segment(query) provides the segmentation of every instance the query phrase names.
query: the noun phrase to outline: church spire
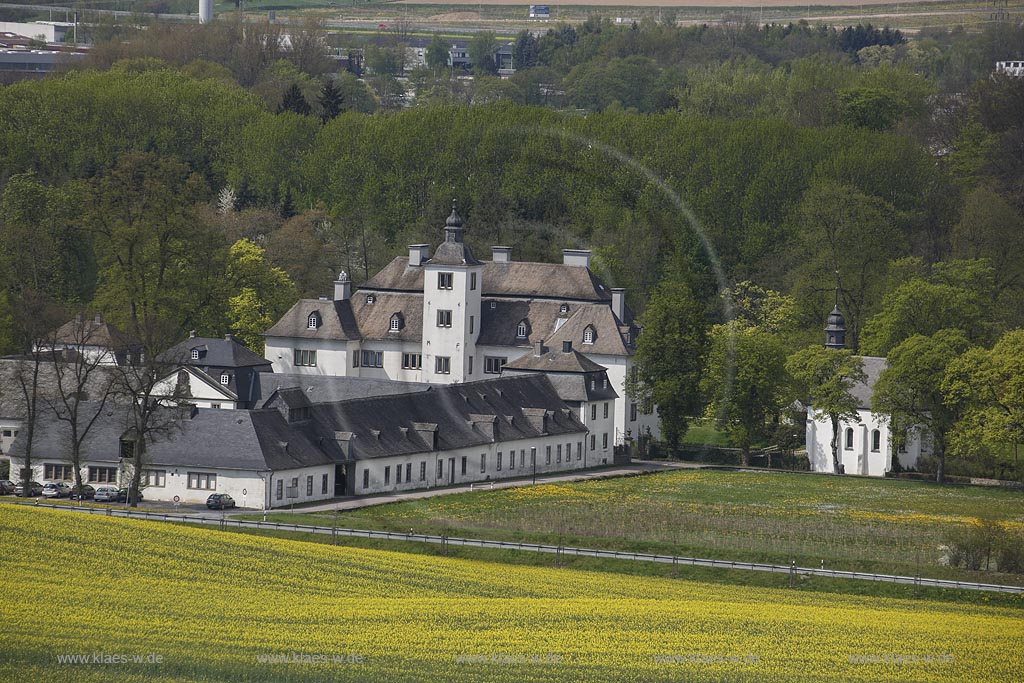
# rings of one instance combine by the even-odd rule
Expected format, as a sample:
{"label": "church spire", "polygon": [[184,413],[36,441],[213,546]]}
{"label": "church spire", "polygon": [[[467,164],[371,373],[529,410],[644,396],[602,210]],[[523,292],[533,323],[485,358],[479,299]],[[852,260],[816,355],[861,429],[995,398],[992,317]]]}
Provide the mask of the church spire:
{"label": "church spire", "polygon": [[833,310],[829,315],[825,329],[826,337],[825,347],[831,349],[841,349],[845,348],[845,343],[846,329],[845,320],[839,309],[839,288],[837,285],[835,295],[835,304]]}

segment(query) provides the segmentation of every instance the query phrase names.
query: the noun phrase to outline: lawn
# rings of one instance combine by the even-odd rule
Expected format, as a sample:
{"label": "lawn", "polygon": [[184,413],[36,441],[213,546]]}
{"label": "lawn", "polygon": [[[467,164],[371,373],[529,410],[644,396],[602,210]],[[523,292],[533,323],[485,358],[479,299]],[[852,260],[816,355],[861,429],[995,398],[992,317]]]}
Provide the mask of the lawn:
{"label": "lawn", "polygon": [[[932,483],[787,473],[688,470],[624,478],[477,492],[377,506],[338,515],[337,524],[348,527],[437,533],[514,540],[529,540],[634,551],[647,550],[693,556],[820,566],[843,569],[1022,584],[1024,576],[991,572],[968,572],[943,565],[945,539],[949,531],[983,518],[1002,522],[1019,535],[1024,533],[1024,492],[963,486],[939,486]],[[334,523],[333,514],[273,514],[270,519],[325,525]]]}
{"label": "lawn", "polygon": [[[0,505],[0,538],[6,605],[0,628],[0,681],[349,681],[679,681],[1015,681],[1024,667],[1024,622],[1016,609],[820,594],[492,563],[331,546],[166,524]],[[85,655],[85,663],[58,663],[66,655]]]}

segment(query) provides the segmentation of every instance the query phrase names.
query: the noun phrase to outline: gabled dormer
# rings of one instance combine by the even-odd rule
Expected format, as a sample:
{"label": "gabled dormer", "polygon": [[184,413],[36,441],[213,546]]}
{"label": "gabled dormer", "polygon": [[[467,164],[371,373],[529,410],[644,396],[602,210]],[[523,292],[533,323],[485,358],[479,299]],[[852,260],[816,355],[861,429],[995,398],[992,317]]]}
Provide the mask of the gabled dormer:
{"label": "gabled dormer", "polygon": [[318,311],[312,311],[307,318],[307,329],[314,330],[318,329],[323,323],[322,317]]}
{"label": "gabled dormer", "polygon": [[389,323],[389,333],[398,333],[403,329],[405,324],[404,317],[401,312],[396,312],[392,314]]}

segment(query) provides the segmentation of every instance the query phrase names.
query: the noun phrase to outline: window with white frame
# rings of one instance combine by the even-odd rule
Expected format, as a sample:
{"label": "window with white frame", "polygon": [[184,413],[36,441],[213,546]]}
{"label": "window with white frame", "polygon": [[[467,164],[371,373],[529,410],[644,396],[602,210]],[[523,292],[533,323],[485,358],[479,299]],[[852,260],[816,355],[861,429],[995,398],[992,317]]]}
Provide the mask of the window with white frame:
{"label": "window with white frame", "polygon": [[508,360],[507,357],[499,357],[485,356],[485,361],[484,374],[500,374],[503,367],[507,364]]}
{"label": "window with white frame", "polygon": [[320,322],[320,318],[318,313],[314,312],[308,316],[307,323],[307,329],[318,329]]}
{"label": "window with white frame", "polygon": [[88,470],[88,478],[91,483],[116,483],[118,471],[116,467],[96,467],[90,466]]}
{"label": "window with white frame", "polygon": [[568,304],[564,303],[560,305],[559,313],[565,315],[563,314],[567,314],[569,309]]}
{"label": "window with white frame", "polygon": [[591,326],[587,326],[584,331],[583,336],[583,343],[586,344],[591,345],[595,342],[596,336],[595,329]]}
{"label": "window with white frame", "polygon": [[367,304],[374,304],[376,300],[376,298],[374,294],[367,294],[365,298],[366,305]]}
{"label": "window with white frame", "polygon": [[452,327],[452,311],[439,309],[437,312],[437,327]]}
{"label": "window with white frame", "polygon": [[217,487],[217,476],[215,473],[195,472],[187,472],[187,486],[189,489],[208,490],[215,490]]}
{"label": "window with white frame", "polygon": [[316,367],[316,350],[300,349],[295,349],[294,354],[294,364],[297,366],[312,367]]}
{"label": "window with white frame", "polygon": [[162,470],[145,470],[143,474],[143,482],[146,487],[161,488],[166,487],[166,471]]}
{"label": "window with white frame", "polygon": [[200,350],[197,348],[192,348],[191,351],[190,358],[193,360],[198,360],[200,357]]}
{"label": "window with white frame", "polygon": [[402,369],[421,369],[422,365],[422,355],[415,353],[402,353]]}
{"label": "window with white frame", "polygon": [[402,324],[402,320],[401,316],[396,313],[391,317],[389,325],[389,330],[392,332],[396,332],[400,331]]}
{"label": "window with white frame", "polygon": [[276,500],[282,500],[284,495],[284,481],[280,478],[276,483]]}
{"label": "window with white frame", "polygon": [[426,465],[427,465],[426,461],[421,461],[420,466],[420,481],[426,481]]}
{"label": "window with white frame", "polygon": [[223,385],[228,385],[230,381],[230,375],[227,373],[222,373],[220,376],[220,383]]}
{"label": "window with white frame", "polygon": [[438,272],[438,289],[447,290],[453,289],[453,273],[449,272]]}
{"label": "window with white frame", "polygon": [[527,338],[528,334],[528,325],[525,319],[518,324],[517,329],[517,338],[523,339]]}
{"label": "window with white frame", "polygon": [[71,465],[59,464],[44,464],[44,478],[48,480],[70,480],[74,478],[74,470]]}
{"label": "window with white frame", "polygon": [[311,475],[307,475],[306,488],[306,496],[309,497],[313,495],[314,477]]}
{"label": "window with white frame", "polygon": [[450,374],[450,357],[438,356],[435,359],[435,374]]}

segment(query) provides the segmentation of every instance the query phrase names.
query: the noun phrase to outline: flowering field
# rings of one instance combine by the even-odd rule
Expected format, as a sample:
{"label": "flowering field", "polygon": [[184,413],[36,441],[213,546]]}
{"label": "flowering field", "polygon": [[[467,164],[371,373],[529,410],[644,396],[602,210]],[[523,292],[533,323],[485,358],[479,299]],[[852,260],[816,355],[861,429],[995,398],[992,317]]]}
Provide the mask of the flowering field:
{"label": "flowering field", "polygon": [[165,524],[0,505],[0,570],[6,593],[0,627],[0,680],[9,681],[422,681],[943,681],[1016,681],[1024,667],[1024,613],[1017,609],[794,592],[498,564],[313,544]]}
{"label": "flowering field", "polygon": [[[449,530],[449,534],[528,540],[564,538],[565,543],[628,550],[649,550],[704,557],[818,565],[823,559],[832,568],[954,578],[967,577],[964,572],[942,566],[944,539],[950,529],[984,518],[1001,522],[1008,529],[1024,535],[1024,493],[1019,491],[936,485],[920,482],[759,472],[684,470],[635,477],[532,486],[422,499],[373,507],[342,514],[339,525],[394,530]],[[316,524],[332,524],[331,515],[316,516]],[[1023,577],[1004,575],[1005,583],[1015,583]],[[309,524],[313,515],[302,515]],[[276,519],[295,519],[278,514]]]}

